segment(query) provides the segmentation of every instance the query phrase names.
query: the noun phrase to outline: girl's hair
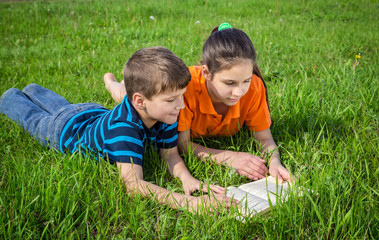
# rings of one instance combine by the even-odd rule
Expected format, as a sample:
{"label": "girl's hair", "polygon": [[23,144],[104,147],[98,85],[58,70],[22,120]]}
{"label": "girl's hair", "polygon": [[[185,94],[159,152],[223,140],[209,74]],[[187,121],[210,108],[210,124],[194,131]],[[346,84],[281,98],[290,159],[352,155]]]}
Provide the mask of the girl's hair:
{"label": "girl's hair", "polygon": [[203,47],[203,55],[202,64],[207,65],[209,71],[213,76],[213,74],[223,70],[227,70],[238,64],[242,62],[249,61],[253,64],[253,74],[257,75],[262,81],[265,89],[267,105],[268,103],[268,97],[267,88],[262,76],[261,72],[256,62],[256,53],[252,42],[245,32],[241,30],[234,28],[224,29],[219,31],[217,27],[213,28],[211,34],[206,41]]}

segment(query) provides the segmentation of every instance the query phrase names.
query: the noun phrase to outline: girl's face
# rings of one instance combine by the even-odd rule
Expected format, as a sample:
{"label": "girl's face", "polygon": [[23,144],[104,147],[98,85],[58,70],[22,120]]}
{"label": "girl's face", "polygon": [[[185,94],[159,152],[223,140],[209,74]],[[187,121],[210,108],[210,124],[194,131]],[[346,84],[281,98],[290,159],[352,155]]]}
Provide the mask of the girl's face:
{"label": "girl's face", "polygon": [[213,74],[210,73],[208,67],[204,64],[202,70],[204,78],[206,79],[207,89],[211,99],[214,104],[219,104],[221,103],[227,106],[232,106],[236,104],[239,100],[242,97],[246,94],[250,86],[250,82],[252,77],[253,69],[253,64],[247,61],[246,62],[242,62],[235,65],[231,68],[227,70],[223,70]]}

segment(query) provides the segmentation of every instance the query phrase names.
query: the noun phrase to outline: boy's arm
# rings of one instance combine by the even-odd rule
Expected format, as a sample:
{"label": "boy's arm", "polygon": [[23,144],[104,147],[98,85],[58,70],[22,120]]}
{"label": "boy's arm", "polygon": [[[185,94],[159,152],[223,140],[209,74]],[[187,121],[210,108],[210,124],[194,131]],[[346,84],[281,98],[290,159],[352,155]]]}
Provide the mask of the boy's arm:
{"label": "boy's arm", "polygon": [[281,165],[280,156],[278,148],[274,140],[273,139],[270,129],[268,127],[268,129],[261,131],[254,132],[256,140],[260,143],[262,147],[262,151],[263,155],[267,156],[267,155],[271,156],[269,162],[269,174],[275,178],[278,177],[279,183],[281,183],[284,181],[290,181],[294,180],[294,177],[290,175],[289,171]]}
{"label": "boy's arm", "polygon": [[[173,147],[175,148],[165,149],[161,148],[160,151],[161,158],[165,159],[168,165],[168,169],[172,176],[179,178],[182,182],[185,195],[190,195],[193,191],[197,190],[205,192],[209,192],[206,184],[204,184],[192,176],[189,171],[180,155],[179,155],[177,147]],[[215,193],[220,194],[224,194],[224,188],[216,185],[209,185],[210,189]]]}
{"label": "boy's arm", "polygon": [[208,148],[198,144],[192,142],[190,138],[190,130],[179,132],[178,146],[180,151],[184,153],[188,153],[189,147],[195,154],[199,159],[205,159],[209,158],[219,164],[227,165],[236,169],[239,174],[247,177],[253,180],[257,180],[260,178],[264,178],[268,171],[267,167],[265,165],[265,161],[262,159],[249,153],[241,152],[236,152],[227,150],[223,150]]}
{"label": "boy's arm", "polygon": [[175,192],[171,192],[166,189],[145,181],[143,179],[143,174],[142,167],[138,165],[129,163],[123,163],[117,162],[117,166],[119,169],[124,182],[126,187],[127,192],[131,194],[141,194],[150,198],[155,198],[159,203],[164,204],[168,204],[170,207],[175,209],[183,207],[188,207],[190,211],[195,212],[197,211],[199,207],[208,208],[213,206],[217,208],[221,205],[227,208],[231,207],[231,201],[223,195],[218,194],[210,195],[206,195],[199,197],[187,196]]}

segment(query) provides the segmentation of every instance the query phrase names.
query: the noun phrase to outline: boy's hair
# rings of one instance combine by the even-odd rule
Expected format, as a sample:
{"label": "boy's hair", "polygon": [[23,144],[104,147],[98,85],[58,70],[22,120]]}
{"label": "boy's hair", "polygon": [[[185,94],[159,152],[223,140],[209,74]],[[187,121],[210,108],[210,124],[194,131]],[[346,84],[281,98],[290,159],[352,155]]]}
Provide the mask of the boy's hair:
{"label": "boy's hair", "polygon": [[234,28],[224,29],[219,31],[218,28],[220,26],[215,26],[217,27],[213,28],[211,34],[206,41],[203,47],[203,54],[201,63],[207,66],[211,74],[213,74],[223,70],[227,70],[231,68],[237,64],[249,61],[253,64],[253,74],[257,75],[262,81],[264,85],[266,94],[266,99],[268,104],[268,99],[267,88],[262,76],[261,72],[256,62],[256,53],[252,42],[246,33],[241,30]]}
{"label": "boy's hair", "polygon": [[149,101],[155,95],[162,92],[182,89],[187,86],[191,78],[191,76],[187,66],[181,59],[168,49],[163,47],[148,47],[140,50],[133,54],[126,63],[124,69],[124,82],[127,94],[130,100],[132,100],[132,96],[137,92],[143,94]]}

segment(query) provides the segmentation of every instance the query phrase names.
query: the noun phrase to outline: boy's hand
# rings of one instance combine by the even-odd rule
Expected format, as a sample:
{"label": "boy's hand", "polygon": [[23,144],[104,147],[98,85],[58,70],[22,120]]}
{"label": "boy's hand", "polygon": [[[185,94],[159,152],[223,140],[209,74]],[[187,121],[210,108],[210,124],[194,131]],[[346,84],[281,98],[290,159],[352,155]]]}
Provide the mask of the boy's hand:
{"label": "boy's hand", "polygon": [[223,194],[225,193],[225,189],[224,188],[220,186],[214,185],[208,185],[203,182],[201,182],[195,178],[191,176],[188,176],[188,177],[182,180],[183,188],[185,195],[190,195],[196,190],[208,193],[209,191],[207,190],[211,189],[210,190],[217,194]]}
{"label": "boy's hand", "polygon": [[272,161],[270,164],[269,169],[269,173],[272,177],[277,178],[278,178],[278,181],[280,184],[284,182],[285,181],[293,182],[295,181],[295,177],[289,173],[289,172],[285,167],[281,165],[280,161]]}
{"label": "boy's hand", "polygon": [[257,180],[265,177],[268,172],[268,170],[266,166],[265,165],[266,161],[258,157],[248,153],[242,152],[230,152],[230,157],[226,162],[228,165],[236,169],[239,174],[245,176],[250,179],[253,180]]}
{"label": "boy's hand", "polygon": [[197,197],[189,197],[188,202],[188,208],[190,212],[195,213],[204,209],[205,210],[215,211],[216,210],[221,208],[219,207],[225,208],[228,210],[233,207],[237,209],[238,201],[225,196],[226,195],[218,194],[207,194],[209,195],[205,195]]}

